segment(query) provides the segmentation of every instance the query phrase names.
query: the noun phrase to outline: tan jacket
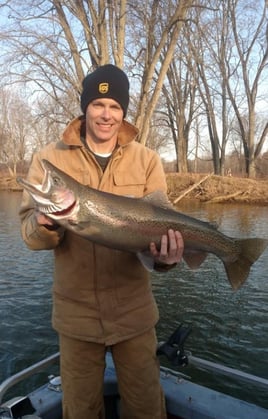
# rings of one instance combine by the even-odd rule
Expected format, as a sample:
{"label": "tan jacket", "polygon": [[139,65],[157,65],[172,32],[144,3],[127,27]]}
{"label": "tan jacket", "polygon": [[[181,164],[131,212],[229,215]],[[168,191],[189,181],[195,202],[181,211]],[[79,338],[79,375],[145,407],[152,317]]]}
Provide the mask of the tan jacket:
{"label": "tan jacket", "polygon": [[[53,326],[59,333],[76,338],[110,345],[140,334],[154,326],[158,319],[158,310],[151,289],[150,276],[134,254],[109,249],[100,245],[96,245],[61,227],[53,232],[42,226],[38,226],[34,214],[34,204],[28,193],[24,191],[20,212],[23,239],[30,249],[35,250],[54,249],[55,261],[53,296]],[[27,177],[32,183],[41,184],[43,177],[43,170],[41,166],[41,159],[45,158],[83,184],[119,195],[129,195],[140,198],[156,190],[166,191],[165,175],[158,155],[153,151],[136,142],[137,129],[124,120],[119,134],[118,145],[104,173],[103,173],[94,156],[84,145],[80,135],[84,129],[84,121],[78,117],[66,129],[60,142],[50,144],[41,151],[35,154]]]}

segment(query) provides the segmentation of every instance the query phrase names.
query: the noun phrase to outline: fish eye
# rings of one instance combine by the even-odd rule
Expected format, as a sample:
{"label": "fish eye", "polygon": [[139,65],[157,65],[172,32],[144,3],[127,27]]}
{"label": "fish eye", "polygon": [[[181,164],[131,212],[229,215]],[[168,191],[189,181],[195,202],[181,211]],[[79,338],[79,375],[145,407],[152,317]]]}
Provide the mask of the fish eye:
{"label": "fish eye", "polygon": [[61,183],[61,181],[59,177],[58,176],[54,176],[53,179],[53,183],[56,185],[60,185]]}

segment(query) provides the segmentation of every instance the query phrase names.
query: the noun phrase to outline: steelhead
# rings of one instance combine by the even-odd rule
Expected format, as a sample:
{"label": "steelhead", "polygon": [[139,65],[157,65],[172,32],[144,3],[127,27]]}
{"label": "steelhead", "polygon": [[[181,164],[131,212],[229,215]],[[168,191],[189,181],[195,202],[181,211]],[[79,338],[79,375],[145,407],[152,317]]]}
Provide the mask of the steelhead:
{"label": "steelhead", "polygon": [[194,269],[201,265],[209,252],[215,255],[223,262],[230,283],[233,289],[237,290],[247,279],[251,266],[260,256],[268,244],[268,240],[256,238],[240,239],[231,238],[223,234],[210,224],[196,219],[176,211],[169,202],[164,194],[158,191],[143,198],[135,198],[117,195],[97,190],[81,184],[46,160],[42,160],[45,173],[42,185],[34,185],[19,177],[18,182],[30,193],[37,206],[38,210],[57,222],[58,224],[95,243],[119,250],[136,253],[142,263],[148,268],[153,269],[153,259],[150,255],[149,248],[149,243],[154,242],[160,247],[161,236],[171,229],[180,231],[184,240],[184,251],[183,258],[190,268]]}

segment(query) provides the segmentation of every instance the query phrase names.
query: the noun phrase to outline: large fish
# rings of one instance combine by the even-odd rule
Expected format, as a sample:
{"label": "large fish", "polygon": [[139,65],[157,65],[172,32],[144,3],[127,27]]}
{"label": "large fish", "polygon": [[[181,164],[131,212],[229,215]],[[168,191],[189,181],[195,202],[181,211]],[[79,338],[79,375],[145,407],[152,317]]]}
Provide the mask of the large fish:
{"label": "large fish", "polygon": [[41,160],[45,171],[45,175],[42,185],[34,185],[19,177],[18,182],[30,193],[40,211],[66,228],[91,241],[115,249],[136,253],[144,265],[153,268],[153,262],[149,252],[149,243],[154,242],[159,246],[162,235],[167,233],[168,229],[178,230],[182,234],[185,247],[183,257],[189,267],[196,268],[203,262],[209,252],[214,254],[222,260],[232,288],[236,290],[242,285],[248,276],[251,266],[260,256],[268,244],[268,240],[255,238],[243,239],[234,239],[223,234],[210,224],[180,213],[173,208],[163,193],[154,193],[142,198],[135,198],[120,196],[97,190],[81,184],[46,160]]}

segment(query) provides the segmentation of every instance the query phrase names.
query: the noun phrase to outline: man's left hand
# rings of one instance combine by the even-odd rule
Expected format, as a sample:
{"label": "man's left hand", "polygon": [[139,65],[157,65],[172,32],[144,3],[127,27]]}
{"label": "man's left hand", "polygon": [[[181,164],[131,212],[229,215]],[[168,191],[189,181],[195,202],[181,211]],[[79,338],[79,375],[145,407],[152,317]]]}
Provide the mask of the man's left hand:
{"label": "man's left hand", "polygon": [[155,263],[170,265],[177,263],[181,261],[184,249],[184,242],[181,233],[177,231],[171,229],[167,231],[167,235],[163,235],[161,239],[161,246],[159,251],[154,242],[150,243],[150,250],[155,260]]}

